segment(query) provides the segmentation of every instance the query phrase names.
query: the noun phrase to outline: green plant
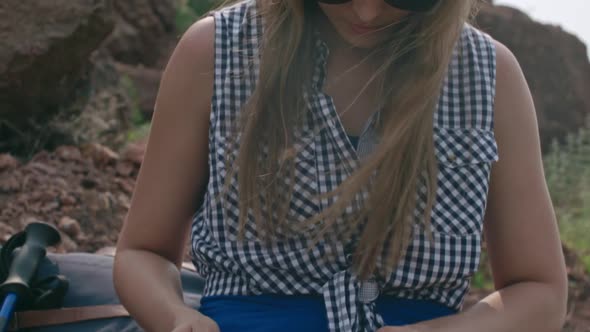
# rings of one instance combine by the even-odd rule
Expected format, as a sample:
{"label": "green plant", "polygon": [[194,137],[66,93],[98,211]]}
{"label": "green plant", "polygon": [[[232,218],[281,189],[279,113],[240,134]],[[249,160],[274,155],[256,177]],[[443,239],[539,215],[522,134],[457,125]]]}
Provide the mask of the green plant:
{"label": "green plant", "polygon": [[194,10],[190,7],[185,5],[180,5],[176,13],[175,23],[177,31],[182,32],[186,31],[190,25],[194,23],[197,19],[199,17]]}
{"label": "green plant", "polygon": [[119,83],[121,88],[125,93],[129,101],[130,109],[131,107],[129,118],[131,127],[139,126],[143,125],[146,121],[141,111],[139,104],[139,93],[137,88],[134,82],[129,76],[123,75],[120,79]]}
{"label": "green plant", "polygon": [[194,12],[198,15],[202,15],[215,6],[221,3],[221,1],[219,0],[188,0],[187,5],[194,10]]}
{"label": "green plant", "polygon": [[472,280],[472,287],[476,289],[483,289],[490,290],[494,288],[493,282],[492,281],[487,272],[482,269],[481,269],[473,275]]}
{"label": "green plant", "polygon": [[179,32],[183,32],[194,23],[197,19],[203,15],[208,11],[221,3],[221,0],[184,0],[178,7],[176,14],[176,27]]}
{"label": "green plant", "polygon": [[556,141],[553,142],[550,151],[544,158],[545,173],[547,182],[551,195],[559,225],[561,236],[564,243],[579,253],[585,263],[587,269],[590,273],[590,116],[586,125],[577,132],[567,136],[564,144],[560,144]]}
{"label": "green plant", "polygon": [[127,132],[127,137],[126,135],[127,142],[131,142],[140,140],[148,136],[151,127],[151,123],[144,123],[143,125],[132,128]]}
{"label": "green plant", "polygon": [[585,191],[587,191],[590,184],[590,123],[586,126],[581,128],[578,132],[570,134],[566,137],[565,144],[559,144],[557,140],[553,141],[550,151],[544,158],[544,162],[546,178],[553,202],[556,207],[562,207],[579,206],[584,199]]}
{"label": "green plant", "polygon": [[143,138],[148,135],[150,127],[150,121],[145,117],[140,108],[139,103],[139,93],[135,84],[131,78],[125,75],[120,78],[119,85],[121,90],[124,91],[125,95],[128,100],[129,109],[128,122],[128,126],[125,134],[126,141],[135,141]]}

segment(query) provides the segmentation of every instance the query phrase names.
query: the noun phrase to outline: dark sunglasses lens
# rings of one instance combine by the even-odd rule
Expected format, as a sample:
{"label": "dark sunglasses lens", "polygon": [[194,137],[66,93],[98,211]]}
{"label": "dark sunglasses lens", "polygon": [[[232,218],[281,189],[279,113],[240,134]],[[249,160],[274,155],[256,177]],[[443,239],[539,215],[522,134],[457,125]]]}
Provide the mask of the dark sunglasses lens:
{"label": "dark sunglasses lens", "polygon": [[415,12],[428,12],[436,6],[440,0],[385,0],[388,4],[399,9],[404,10]]}
{"label": "dark sunglasses lens", "polygon": [[[426,12],[430,10],[435,7],[439,0],[385,0],[385,2],[394,7],[404,10],[415,12]],[[352,0],[318,0],[318,2],[329,4],[343,4]]]}
{"label": "dark sunglasses lens", "polygon": [[329,4],[343,4],[348,2],[352,0],[319,0],[317,1],[322,3]]}

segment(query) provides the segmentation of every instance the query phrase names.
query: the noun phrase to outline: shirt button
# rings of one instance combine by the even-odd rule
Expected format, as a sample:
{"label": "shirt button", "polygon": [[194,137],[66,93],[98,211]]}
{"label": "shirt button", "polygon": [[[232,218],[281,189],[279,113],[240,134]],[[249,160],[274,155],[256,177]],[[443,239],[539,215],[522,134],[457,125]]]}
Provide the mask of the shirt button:
{"label": "shirt button", "polygon": [[361,303],[367,304],[372,302],[376,300],[379,296],[380,292],[378,283],[374,279],[370,279],[365,281],[362,281],[360,286],[358,296]]}
{"label": "shirt button", "polygon": [[454,162],[456,161],[456,155],[452,153],[448,155],[448,157],[449,161]]}

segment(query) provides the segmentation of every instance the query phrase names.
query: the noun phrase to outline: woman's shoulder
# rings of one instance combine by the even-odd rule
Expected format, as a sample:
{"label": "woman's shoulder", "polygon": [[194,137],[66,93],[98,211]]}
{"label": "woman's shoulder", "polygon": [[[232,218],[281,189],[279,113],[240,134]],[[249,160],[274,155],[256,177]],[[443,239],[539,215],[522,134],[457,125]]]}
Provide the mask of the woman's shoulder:
{"label": "woman's shoulder", "polygon": [[[206,17],[194,23],[193,23],[181,37],[168,61],[163,73],[158,94],[157,103],[165,99],[168,91],[175,91],[174,96],[170,100],[177,99],[173,102],[181,101],[182,103],[197,102],[204,113],[208,114],[209,108],[205,106],[211,99],[212,90],[214,79],[215,41],[215,24],[213,18]],[[177,105],[166,107],[168,109],[174,109]],[[195,91],[200,92],[195,95]]]}
{"label": "woman's shoulder", "polygon": [[506,84],[505,80],[506,72],[520,72],[521,68],[516,58],[509,48],[499,41],[495,39],[487,33],[467,23],[462,32],[460,40],[460,53],[464,63],[469,63],[471,67],[478,67],[483,73],[488,75],[493,78],[494,86],[494,91],[498,84]]}
{"label": "woman's shoulder", "polygon": [[206,17],[192,24],[182,36],[177,44],[173,53],[170,59],[167,67],[171,67],[184,68],[185,72],[200,72],[198,73],[212,72],[214,61],[215,24],[213,17]]}
{"label": "woman's shoulder", "polygon": [[[497,91],[495,101],[496,106],[495,111],[495,116],[497,124],[510,123],[518,113],[524,118],[528,117],[528,121],[532,122],[526,125],[532,126],[536,125],[536,120],[532,120],[535,116],[534,105],[531,93],[523,71],[516,57],[507,46],[498,41],[493,41],[496,50],[497,74]],[[497,130],[503,130],[501,124]]]}
{"label": "woman's shoulder", "polygon": [[215,29],[215,22],[213,17],[205,17],[192,24],[183,35],[177,45],[177,51],[181,50],[185,52],[194,53],[193,55],[202,57],[209,54],[212,56],[214,43]]}

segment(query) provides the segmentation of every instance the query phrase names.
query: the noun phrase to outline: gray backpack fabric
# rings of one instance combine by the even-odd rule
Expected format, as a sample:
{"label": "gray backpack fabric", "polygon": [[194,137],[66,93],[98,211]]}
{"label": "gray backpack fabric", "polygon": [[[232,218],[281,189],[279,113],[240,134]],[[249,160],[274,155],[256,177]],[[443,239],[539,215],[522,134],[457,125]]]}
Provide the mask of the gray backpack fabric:
{"label": "gray backpack fabric", "polygon": [[[62,274],[69,280],[69,287],[63,302],[63,307],[75,307],[114,304],[120,303],[114,289],[112,275],[113,257],[95,254],[79,253],[71,253],[69,254],[48,254],[39,267],[37,276],[41,278],[48,275]],[[65,324],[61,325],[26,329],[21,329],[17,331],[46,332],[82,332],[91,331],[108,332],[112,331],[125,332],[137,332],[144,331],[129,317],[118,317]],[[183,269],[181,275],[185,302],[193,308],[198,309],[204,284],[204,280],[194,272]]]}

